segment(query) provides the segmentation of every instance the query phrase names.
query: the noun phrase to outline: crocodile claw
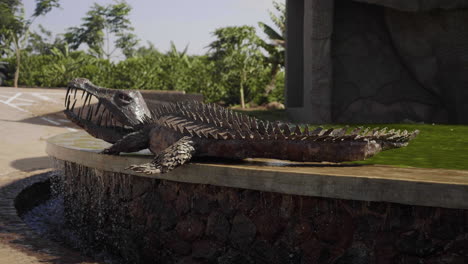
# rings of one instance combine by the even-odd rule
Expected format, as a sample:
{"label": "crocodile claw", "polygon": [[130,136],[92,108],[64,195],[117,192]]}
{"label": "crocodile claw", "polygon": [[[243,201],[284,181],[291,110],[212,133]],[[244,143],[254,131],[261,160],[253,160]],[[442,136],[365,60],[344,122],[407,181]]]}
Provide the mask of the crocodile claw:
{"label": "crocodile claw", "polygon": [[115,155],[119,155],[120,152],[110,150],[110,148],[107,148],[98,153],[100,154]]}
{"label": "crocodile claw", "polygon": [[132,170],[136,172],[148,174],[157,174],[161,173],[161,169],[160,169],[153,163],[147,163],[143,164],[137,165],[132,165],[124,169],[128,170]]}

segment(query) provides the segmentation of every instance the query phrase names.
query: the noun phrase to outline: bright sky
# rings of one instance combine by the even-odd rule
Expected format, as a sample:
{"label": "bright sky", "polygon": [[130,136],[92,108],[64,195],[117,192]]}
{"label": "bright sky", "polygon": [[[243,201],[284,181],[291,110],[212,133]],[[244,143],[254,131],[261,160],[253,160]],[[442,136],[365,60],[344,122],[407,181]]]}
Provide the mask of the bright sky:
{"label": "bright sky", "polygon": [[[206,46],[213,40],[211,33],[218,27],[247,25],[256,26],[257,32],[261,32],[256,23],[260,21],[272,24],[267,10],[274,11],[271,0],[166,0],[127,0],[133,9],[130,15],[130,19],[135,29],[134,33],[140,38],[140,45],[146,45],[147,40],[153,42],[159,51],[168,51],[171,39],[180,51],[189,43],[188,53],[193,54],[202,54],[207,51]],[[61,9],[54,9],[45,16],[36,19],[33,28],[40,24],[55,34],[64,33],[67,27],[78,26],[82,23],[81,19],[95,2],[101,5],[115,3],[111,0],[61,0]],[[32,14],[36,4],[34,0],[23,0],[28,17]]]}

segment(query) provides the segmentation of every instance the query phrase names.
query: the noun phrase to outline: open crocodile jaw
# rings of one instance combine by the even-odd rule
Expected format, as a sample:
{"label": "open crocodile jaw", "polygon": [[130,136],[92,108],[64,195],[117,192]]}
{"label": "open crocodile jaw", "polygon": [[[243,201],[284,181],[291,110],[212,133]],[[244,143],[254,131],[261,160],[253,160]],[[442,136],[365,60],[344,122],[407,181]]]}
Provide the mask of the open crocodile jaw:
{"label": "open crocodile jaw", "polygon": [[[66,108],[64,112],[67,117],[73,122],[84,129],[93,136],[104,140],[108,142],[113,143],[117,141],[126,135],[135,131],[137,127],[144,123],[144,119],[151,115],[140,93],[133,91],[127,91],[108,89],[95,86],[86,79],[75,79],[69,83],[65,99],[65,104]],[[81,100],[82,105],[79,109],[75,109],[76,103]],[[98,104],[90,104],[93,98],[97,98]],[[77,95],[78,91],[82,92],[81,97]]]}

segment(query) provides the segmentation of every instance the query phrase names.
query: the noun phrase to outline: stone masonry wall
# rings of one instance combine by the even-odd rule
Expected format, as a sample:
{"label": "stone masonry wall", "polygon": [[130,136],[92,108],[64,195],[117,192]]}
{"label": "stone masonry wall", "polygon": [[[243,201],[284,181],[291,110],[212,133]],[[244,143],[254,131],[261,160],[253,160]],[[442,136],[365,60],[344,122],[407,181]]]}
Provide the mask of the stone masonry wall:
{"label": "stone masonry wall", "polygon": [[[453,1],[359,0],[357,1],[335,1],[331,55],[333,67],[332,112],[332,121],[339,123],[380,123],[409,121],[432,123],[453,123],[464,124],[468,123],[468,88],[468,76],[466,72],[468,65],[468,32],[466,28],[468,17],[468,0]],[[373,4],[359,3],[368,2]]]}
{"label": "stone masonry wall", "polygon": [[123,259],[123,263],[318,263],[464,263],[468,258],[468,210],[461,210],[404,205],[382,202],[369,202],[299,196],[198,184],[180,183],[101,171],[66,162],[63,167],[62,189],[65,197],[65,211],[68,224],[77,227],[81,236],[98,250],[104,249]]}

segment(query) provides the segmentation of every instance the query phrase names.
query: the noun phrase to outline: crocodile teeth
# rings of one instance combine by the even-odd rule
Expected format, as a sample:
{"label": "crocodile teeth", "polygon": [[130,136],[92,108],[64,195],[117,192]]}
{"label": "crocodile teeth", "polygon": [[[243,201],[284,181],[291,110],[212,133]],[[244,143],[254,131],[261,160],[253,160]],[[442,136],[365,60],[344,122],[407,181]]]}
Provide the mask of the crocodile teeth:
{"label": "crocodile teeth", "polygon": [[94,115],[97,115],[98,112],[102,103],[101,102],[100,100],[97,105],[96,110]]}
{"label": "crocodile teeth", "polygon": [[68,111],[70,104],[70,96],[67,96],[67,99],[65,105],[66,103],[66,108]]}
{"label": "crocodile teeth", "polygon": [[70,110],[73,111],[76,103],[78,101],[75,99]]}
{"label": "crocodile teeth", "polygon": [[67,99],[65,102],[66,109],[68,109],[67,100],[69,104],[69,100],[70,101],[68,96],[71,88],[69,86],[66,92],[65,98]]}
{"label": "crocodile teeth", "polygon": [[93,107],[92,105],[88,111],[87,116],[87,120],[91,120],[93,111]]}

